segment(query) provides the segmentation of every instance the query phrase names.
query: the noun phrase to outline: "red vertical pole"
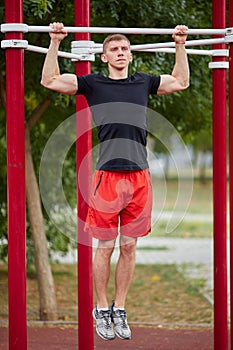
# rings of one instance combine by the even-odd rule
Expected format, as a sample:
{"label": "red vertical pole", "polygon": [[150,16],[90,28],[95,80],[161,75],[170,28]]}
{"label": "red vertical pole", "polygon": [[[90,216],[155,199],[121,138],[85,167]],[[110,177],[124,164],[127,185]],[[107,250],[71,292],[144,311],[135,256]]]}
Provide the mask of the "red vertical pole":
{"label": "red vertical pole", "polygon": [[[85,238],[84,227],[84,223],[87,212],[88,206],[82,194],[83,192],[79,186],[79,182],[77,181],[78,217],[78,318],[79,322],[78,331],[79,350],[94,350],[94,344],[93,321],[92,315],[93,301],[93,287],[92,264],[92,242]],[[87,103],[83,96],[77,96],[76,102],[77,122],[77,130],[82,122],[82,129],[88,131],[78,138],[76,145],[77,163],[77,179],[82,162],[92,148],[92,124],[90,112],[88,112],[80,117],[78,112],[84,109],[87,109]],[[90,26],[90,4],[89,0],[75,0],[75,26]],[[90,179],[92,172],[92,165],[91,158],[89,157],[85,168],[86,172],[84,177],[82,174],[82,185],[88,194],[90,186]],[[90,73],[91,68],[89,62],[78,62],[76,65],[76,75],[84,75]],[[90,40],[90,33],[77,33],[74,40]]]}
{"label": "red vertical pole", "polygon": [[[230,311],[231,333],[231,350],[233,350],[233,43],[230,43],[229,46],[229,144],[230,160],[229,169],[230,175],[229,173],[230,181],[230,303],[231,301],[230,307]],[[229,0],[229,27],[233,27],[233,0]]]}
{"label": "red vertical pole", "polygon": [[[6,49],[6,113],[7,135],[7,166],[8,188],[8,283],[9,317],[9,350],[27,349],[26,303],[26,243],[25,206],[25,149],[24,126],[24,49]],[[5,0],[5,19],[6,23],[23,23],[23,0]],[[6,33],[6,39],[23,39],[22,33]]]}
{"label": "red vertical pole", "polygon": [[[231,350],[233,350],[233,42],[229,46],[229,118],[230,146],[229,144],[230,152],[230,295],[231,305],[230,309],[231,319]],[[231,13],[233,14],[233,10]]]}
{"label": "red vertical pole", "polygon": [[[212,97],[213,99],[213,190],[214,212],[214,350],[228,350],[228,319],[227,312],[228,308],[227,297],[227,259],[226,208],[227,197],[226,180],[226,68],[214,68],[212,73],[213,89]],[[226,28],[226,7],[225,0],[212,0],[213,28]],[[218,45],[214,45],[213,49],[225,49],[225,43]],[[225,61],[225,57],[215,57],[212,61]]]}

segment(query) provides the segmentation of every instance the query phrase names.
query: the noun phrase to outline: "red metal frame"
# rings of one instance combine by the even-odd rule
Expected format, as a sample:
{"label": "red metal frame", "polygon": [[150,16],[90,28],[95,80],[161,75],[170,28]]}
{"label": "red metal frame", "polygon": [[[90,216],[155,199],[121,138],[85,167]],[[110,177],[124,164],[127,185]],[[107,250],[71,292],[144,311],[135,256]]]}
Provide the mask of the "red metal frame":
{"label": "red metal frame", "polygon": [[[233,350],[233,46],[232,42],[229,46],[229,102],[229,135],[230,139],[229,141],[230,163],[229,167],[230,177],[230,297],[231,303],[230,308],[231,330],[231,350]],[[233,16],[233,11],[232,14]]]}
{"label": "red metal frame", "polygon": [[[220,68],[215,68],[212,73],[213,85],[213,90],[212,94],[213,102],[213,192],[214,214],[214,350],[228,350],[228,313],[227,290],[227,214],[227,209],[226,164],[226,69]],[[226,5],[225,0],[212,0],[212,20],[213,28],[226,28]],[[218,45],[214,45],[213,49],[225,49],[225,43]],[[225,57],[216,57],[212,61],[225,61]]]}
{"label": "red metal frame", "polygon": [[[230,179],[230,299],[231,303],[230,308],[231,335],[230,339],[231,341],[231,350],[233,350],[233,43],[230,43],[229,46],[229,144],[230,160],[229,169],[230,175],[229,173]],[[233,0],[229,0],[229,13],[228,17],[230,22],[228,23],[229,27],[233,27]]]}
{"label": "red metal frame", "polygon": [[[24,49],[6,49],[6,77],[7,153],[8,185],[8,232],[9,246],[8,251],[9,265],[8,269],[9,277],[9,350],[27,349],[26,302],[26,259],[25,188],[24,101]],[[215,313],[214,320],[215,329],[214,336],[215,350],[226,350],[228,346],[227,317],[227,284],[226,241],[226,102],[226,69],[213,69],[213,178],[214,200],[214,306]],[[79,350],[94,350],[93,320],[91,315],[93,304],[92,258],[92,248],[90,240],[87,244],[82,244],[84,233],[83,224],[87,209],[87,204],[84,199],[77,182],[78,210],[79,215],[78,226],[78,286]],[[230,146],[230,216],[231,220],[230,231],[231,240],[230,249],[233,257],[233,193],[231,184],[233,179],[233,47],[230,43],[229,92]],[[91,125],[91,117],[88,112],[86,117],[80,121],[77,113],[77,128],[80,122],[85,123],[84,128],[88,131],[77,140],[77,172],[83,160],[92,148]],[[23,0],[5,0],[5,23],[23,23]],[[90,26],[89,0],[75,0],[75,26]],[[213,0],[213,28],[225,28],[225,1]],[[90,73],[90,62],[78,62],[76,73],[81,75]],[[231,258],[231,329],[233,329],[233,263]],[[77,96],[77,112],[88,107],[83,97]],[[233,0],[229,0],[229,27],[233,26]],[[6,39],[22,39],[24,34],[18,33],[6,33]],[[86,33],[76,34],[76,40],[89,40],[90,35]],[[91,175],[92,169],[91,160],[89,159],[87,173]],[[231,349],[233,350],[233,332],[231,332]],[[87,175],[86,188],[91,184]],[[213,48],[224,48],[222,44]]]}
{"label": "red metal frame", "polygon": [[[7,136],[7,163],[8,185],[8,276],[9,332],[9,350],[18,349],[23,350],[27,348],[26,302],[26,236],[25,213],[25,148],[24,125],[24,49],[6,49],[6,114]],[[5,19],[6,23],[23,23],[23,0],[5,0]],[[5,39],[23,39],[22,33],[7,33]]]}
{"label": "red metal frame", "polygon": [[[84,224],[88,206],[82,194],[84,192],[80,189],[78,179],[81,166],[83,160],[92,149],[92,124],[91,115],[89,111],[87,103],[83,96],[77,96],[76,101],[77,123],[77,131],[82,123],[82,130],[88,130],[76,141],[77,177],[77,191],[78,213],[78,341],[80,350],[94,350],[94,339],[92,311],[93,307],[93,284],[92,261],[92,242],[85,237],[84,228]],[[89,0],[75,0],[75,26],[90,26],[90,5]],[[92,172],[92,162],[89,156],[85,168],[86,172],[84,177],[82,173],[82,187],[83,185],[87,194],[90,188],[90,180]],[[78,62],[76,65],[76,75],[84,75],[90,73],[91,67],[89,62]],[[75,40],[90,40],[90,34],[86,33],[77,33],[75,36]],[[78,112],[83,110],[86,109],[85,116],[82,112],[81,118]]]}

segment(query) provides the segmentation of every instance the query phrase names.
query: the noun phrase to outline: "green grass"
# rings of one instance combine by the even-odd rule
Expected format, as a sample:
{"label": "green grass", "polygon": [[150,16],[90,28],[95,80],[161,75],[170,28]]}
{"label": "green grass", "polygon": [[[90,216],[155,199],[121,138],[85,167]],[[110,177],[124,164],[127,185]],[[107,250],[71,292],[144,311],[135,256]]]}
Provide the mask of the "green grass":
{"label": "green grass", "polygon": [[[161,218],[153,224],[151,235],[157,237],[203,238],[211,238],[213,235],[213,223],[201,221],[194,218],[193,221],[185,219],[185,214],[202,214],[212,216],[213,209],[212,190],[212,181],[208,180],[204,184],[197,180],[192,183],[188,178],[184,180],[181,180],[182,184],[181,188],[182,188],[180,195],[178,211],[184,214],[184,218],[172,232],[167,233],[167,227],[168,221]],[[162,209],[162,213],[168,211],[173,211],[176,203],[178,192],[178,180],[167,180],[165,185],[163,181],[157,179],[153,179],[153,186],[154,206],[157,211]],[[193,188],[190,202],[187,207],[187,198],[185,197],[186,191],[190,194],[190,188]]]}
{"label": "green grass", "polygon": [[[187,209],[187,213],[193,213],[212,214],[212,207],[213,203],[212,198],[212,181],[210,180],[204,184],[197,180],[193,181],[193,182],[188,179],[183,179],[185,180],[181,180],[180,189],[179,188],[180,193],[179,194],[181,198],[180,205],[183,209],[186,206],[184,206],[187,202],[187,193],[192,193],[191,200]],[[178,180],[167,180],[165,184],[164,181],[157,179],[153,178],[153,186],[154,202],[156,206],[157,204],[159,209],[163,207],[165,211],[173,210],[177,199],[178,191]],[[183,203],[181,202],[183,197]]]}
{"label": "green grass", "polygon": [[[212,324],[213,320],[213,311],[211,306],[200,293],[196,282],[191,281],[184,278],[175,265],[137,265],[135,271],[132,283],[128,294],[126,303],[129,322],[169,323],[194,324],[207,323]],[[59,317],[60,320],[73,321],[77,321],[77,266],[74,264],[70,265],[66,264],[56,264],[52,266],[57,298]],[[27,279],[27,316],[28,320],[39,320],[39,301],[36,274],[31,271]],[[0,320],[6,320],[8,316],[7,297],[7,265],[0,265],[0,297],[2,306],[0,309]],[[113,265],[111,275],[108,291],[109,304],[114,297],[114,275],[115,265]]]}
{"label": "green grass", "polygon": [[157,224],[153,225],[151,235],[151,237],[163,237],[170,238],[168,237],[175,238],[175,237],[182,238],[212,238],[213,236],[213,227],[212,223],[196,222],[186,222],[184,221],[179,224],[175,229],[175,230],[170,233],[167,233],[167,222],[165,221],[161,221]]}
{"label": "green grass", "polygon": [[137,250],[149,251],[153,250],[151,251],[164,251],[169,250],[169,248],[165,246],[156,246],[158,247],[152,246],[141,246],[143,247],[137,246]]}

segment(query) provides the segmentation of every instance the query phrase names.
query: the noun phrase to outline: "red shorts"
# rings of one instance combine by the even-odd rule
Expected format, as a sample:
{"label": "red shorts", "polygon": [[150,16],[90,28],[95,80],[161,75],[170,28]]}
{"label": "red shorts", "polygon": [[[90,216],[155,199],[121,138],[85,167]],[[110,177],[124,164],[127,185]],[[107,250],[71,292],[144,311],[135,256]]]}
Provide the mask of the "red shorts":
{"label": "red shorts", "polygon": [[89,233],[95,238],[102,240],[114,240],[117,236],[120,225],[120,233],[126,236],[135,237],[145,236],[150,232],[151,228],[152,195],[151,178],[149,169],[137,171],[108,171],[96,170],[94,176],[91,193],[87,218],[86,217],[85,231]]}

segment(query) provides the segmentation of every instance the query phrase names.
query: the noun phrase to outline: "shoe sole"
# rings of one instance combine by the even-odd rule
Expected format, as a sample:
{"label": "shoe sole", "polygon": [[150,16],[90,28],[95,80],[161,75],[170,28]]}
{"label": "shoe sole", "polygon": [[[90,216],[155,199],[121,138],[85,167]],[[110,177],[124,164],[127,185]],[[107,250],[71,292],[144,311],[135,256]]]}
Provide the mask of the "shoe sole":
{"label": "shoe sole", "polygon": [[114,330],[115,333],[120,339],[125,340],[130,340],[131,338],[131,336],[127,337],[124,337],[119,334],[119,333]]}
{"label": "shoe sole", "polygon": [[[96,332],[98,335],[100,337],[104,340],[114,340],[115,338],[116,337],[108,338],[104,337],[98,330],[96,326]],[[92,313],[92,315],[95,321],[96,321],[95,312],[95,310],[93,310]]]}
{"label": "shoe sole", "polygon": [[[114,327],[114,331],[117,336],[118,337],[123,340],[130,340],[131,339],[131,335],[128,337],[124,337],[119,334],[115,329]],[[114,324],[114,320],[112,316],[111,319],[113,324]]]}

